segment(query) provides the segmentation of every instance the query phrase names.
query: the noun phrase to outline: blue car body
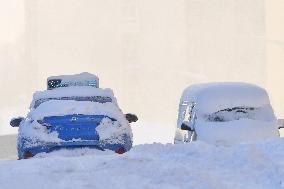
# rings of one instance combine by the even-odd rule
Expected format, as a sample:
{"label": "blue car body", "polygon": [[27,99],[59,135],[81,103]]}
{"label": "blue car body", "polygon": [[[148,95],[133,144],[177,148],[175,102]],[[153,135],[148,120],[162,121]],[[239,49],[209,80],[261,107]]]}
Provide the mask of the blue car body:
{"label": "blue car body", "polygon": [[[119,153],[123,153],[131,149],[132,145],[132,132],[126,132],[119,135],[119,139],[114,138],[107,140],[100,140],[100,136],[96,129],[100,124],[102,120],[106,118],[115,123],[117,120],[111,117],[104,115],[68,114],[70,115],[54,116],[47,116],[40,120],[29,120],[27,117],[20,126],[18,141],[18,155],[19,159],[23,159],[31,157],[39,153],[47,153],[61,149],[70,149],[87,147],[102,150],[111,150]],[[99,103],[101,104],[108,103],[112,103],[116,106],[110,97],[92,96],[85,97],[74,96],[70,97],[48,98],[36,100],[32,105],[33,111],[46,102],[55,100],[60,102],[73,100],[79,102]],[[46,135],[50,135],[53,133],[57,133],[59,141],[45,141],[36,136],[31,136],[26,133],[26,129],[31,129],[33,122],[37,122],[37,124],[45,130]]]}
{"label": "blue car body", "polygon": [[[110,150],[122,153],[131,149],[132,145],[132,141],[131,137],[126,132],[122,137],[123,139],[121,143],[109,143],[100,141],[100,137],[96,129],[97,127],[104,118],[108,118],[113,121],[117,121],[116,120],[107,116],[101,115],[93,115],[73,114],[75,115],[55,116],[46,117],[42,120],[37,120],[42,126],[47,128],[48,133],[54,132],[58,133],[58,138],[62,141],[58,142],[53,142],[35,141],[27,136],[25,137],[19,137],[18,142],[18,155],[19,159],[23,159],[31,157],[39,153],[48,153],[55,150],[64,149],[70,149],[87,147],[102,150]],[[31,146],[30,143],[37,144]]]}
{"label": "blue car body", "polygon": [[[117,153],[123,153],[131,149],[132,145],[132,134],[128,119],[122,112],[118,106],[115,98],[111,89],[103,89],[99,88],[99,80],[97,76],[87,73],[82,73],[69,76],[54,76],[47,79],[47,91],[39,91],[35,93],[30,107],[30,111],[26,118],[20,117],[12,119],[10,123],[12,127],[19,127],[18,142],[18,155],[19,159],[23,159],[32,157],[39,153],[47,153],[61,149],[70,149],[87,147],[102,150],[111,150]],[[34,116],[35,112],[39,112],[43,115],[39,117]],[[46,110],[51,110],[47,115]],[[66,112],[65,105],[69,111]],[[63,111],[59,112],[62,107]]]}
{"label": "blue car body", "polygon": [[[64,149],[68,149],[81,148],[85,147],[92,148],[100,150],[110,150],[115,151],[118,153],[123,153],[131,149],[132,145],[132,141],[131,136],[125,133],[122,137],[123,139],[121,143],[109,143],[100,141],[100,137],[96,129],[97,127],[104,118],[108,118],[113,121],[117,121],[116,120],[107,116],[101,115],[93,115],[73,114],[75,115],[55,116],[46,117],[42,120],[37,120],[42,126],[47,128],[48,133],[54,132],[58,133],[58,138],[62,141],[58,142],[53,142],[35,141],[27,136],[28,137],[19,137],[18,142],[18,155],[19,159],[23,159],[31,157],[39,153],[47,153],[51,152],[55,150]],[[37,144],[31,146],[30,143]]]}

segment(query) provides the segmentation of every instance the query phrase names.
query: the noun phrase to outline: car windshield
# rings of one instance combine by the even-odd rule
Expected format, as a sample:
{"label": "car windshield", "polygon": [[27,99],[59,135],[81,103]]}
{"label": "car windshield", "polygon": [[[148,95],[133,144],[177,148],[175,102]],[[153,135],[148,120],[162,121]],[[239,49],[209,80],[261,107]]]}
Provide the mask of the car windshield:
{"label": "car windshield", "polygon": [[259,108],[249,107],[235,107],[233,108],[229,108],[218,111],[212,114],[208,115],[205,116],[205,120],[209,121],[210,122],[225,122],[237,120],[242,119],[257,119],[256,115],[259,110]]}
{"label": "car windshield", "polygon": [[39,99],[35,101],[33,109],[34,108],[36,108],[41,104],[48,101],[53,100],[67,100],[84,101],[88,101],[92,102],[103,103],[112,102],[112,98],[105,96],[96,96],[84,97],[74,96],[72,97],[65,97],[49,98]]}

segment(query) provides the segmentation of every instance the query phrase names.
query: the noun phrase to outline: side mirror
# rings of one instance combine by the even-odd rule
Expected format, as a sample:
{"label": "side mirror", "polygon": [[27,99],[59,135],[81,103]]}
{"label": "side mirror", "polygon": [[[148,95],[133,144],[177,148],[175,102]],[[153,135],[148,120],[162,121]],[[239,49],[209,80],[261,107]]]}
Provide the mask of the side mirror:
{"label": "side mirror", "polygon": [[187,124],[183,123],[182,122],[181,129],[182,130],[192,131],[191,126],[190,128]]}
{"label": "side mirror", "polygon": [[25,119],[22,117],[17,117],[19,118],[14,118],[10,121],[10,125],[13,127],[19,127],[20,123]]}
{"label": "side mirror", "polygon": [[138,117],[134,114],[127,113],[129,114],[125,114],[125,116],[128,122],[130,123],[138,121]]}
{"label": "side mirror", "polygon": [[284,119],[278,119],[277,121],[278,129],[283,129],[284,127]]}

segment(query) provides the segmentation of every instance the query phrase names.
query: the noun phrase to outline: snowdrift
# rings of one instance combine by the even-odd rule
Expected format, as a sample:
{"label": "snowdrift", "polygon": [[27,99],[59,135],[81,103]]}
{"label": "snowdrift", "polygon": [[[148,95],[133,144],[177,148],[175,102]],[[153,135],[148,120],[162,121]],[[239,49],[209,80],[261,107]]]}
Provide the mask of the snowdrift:
{"label": "snowdrift", "polygon": [[91,188],[102,189],[150,188],[177,189],[186,189],[190,188],[199,189],[280,189],[284,187],[284,139],[280,138],[256,143],[241,144],[228,147],[211,145],[201,142],[195,142],[188,144],[174,145],[170,144],[166,145],[158,144],[136,146],[129,152],[123,155],[117,155],[110,152],[101,152],[89,150],[60,151],[49,154],[42,154],[37,158],[19,161],[13,160],[0,161],[0,183],[1,189],[36,189],[40,188],[45,189],[56,188],[61,189],[65,188],[72,189],[87,189]]}

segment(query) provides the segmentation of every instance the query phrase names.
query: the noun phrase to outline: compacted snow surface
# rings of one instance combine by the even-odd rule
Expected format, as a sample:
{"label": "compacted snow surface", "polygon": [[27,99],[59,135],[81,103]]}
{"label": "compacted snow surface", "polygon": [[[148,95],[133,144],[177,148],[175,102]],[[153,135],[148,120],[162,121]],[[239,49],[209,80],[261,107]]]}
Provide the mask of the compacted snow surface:
{"label": "compacted snow surface", "polygon": [[71,151],[60,151],[49,154],[41,154],[34,158],[26,160],[4,160],[0,161],[0,189],[35,189],[68,188],[85,189],[94,188],[98,189],[137,188],[155,188],[172,189],[177,188],[212,189],[232,189],[236,188],[241,189],[263,189],[261,188],[273,189],[284,188],[284,139],[280,138],[256,143],[241,144],[228,147],[224,146],[215,146],[200,142],[176,145],[170,144],[165,145],[161,144],[151,144],[135,146],[132,150],[122,155],[113,154],[112,152],[104,152],[86,149],[75,150]]}

